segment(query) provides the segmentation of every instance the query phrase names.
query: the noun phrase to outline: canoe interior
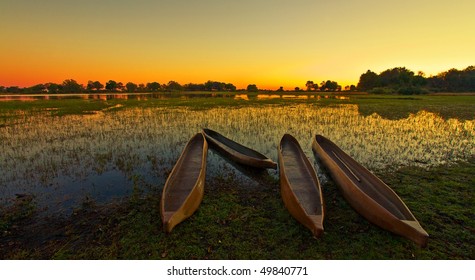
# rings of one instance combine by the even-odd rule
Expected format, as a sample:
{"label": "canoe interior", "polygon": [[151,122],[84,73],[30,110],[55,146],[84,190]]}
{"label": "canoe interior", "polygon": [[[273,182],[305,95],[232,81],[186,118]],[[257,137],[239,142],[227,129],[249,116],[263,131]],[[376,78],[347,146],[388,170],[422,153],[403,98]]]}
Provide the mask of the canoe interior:
{"label": "canoe interior", "polygon": [[182,205],[195,185],[198,177],[199,177],[202,165],[204,137],[200,135],[199,137],[195,137],[189,144],[186,151],[175,169],[176,171],[170,179],[168,185],[174,187],[167,188],[165,189],[164,210],[167,212],[173,212],[178,210]]}
{"label": "canoe interior", "polygon": [[324,137],[317,134],[316,139],[317,143],[358,188],[368,196],[401,220],[406,220],[415,221],[415,218],[395,192],[376,176],[357,162],[332,142]]}
{"label": "canoe interior", "polygon": [[206,135],[236,151],[248,156],[262,159],[266,159],[268,158],[264,155],[258,152],[240,144],[222,135],[217,132],[210,129],[203,129],[203,130],[205,134]]}
{"label": "canoe interior", "polygon": [[322,215],[322,210],[320,191],[316,188],[319,184],[315,177],[312,175],[313,169],[307,165],[306,160],[308,160],[297,143],[285,137],[281,143],[281,148],[282,160],[285,164],[279,168],[283,168],[290,186],[297,198],[308,215]]}

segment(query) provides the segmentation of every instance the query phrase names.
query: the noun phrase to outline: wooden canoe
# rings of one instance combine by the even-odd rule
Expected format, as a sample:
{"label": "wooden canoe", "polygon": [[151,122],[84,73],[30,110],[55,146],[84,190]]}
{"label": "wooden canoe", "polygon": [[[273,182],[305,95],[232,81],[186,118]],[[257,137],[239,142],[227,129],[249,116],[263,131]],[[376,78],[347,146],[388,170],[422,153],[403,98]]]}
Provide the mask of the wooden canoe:
{"label": "wooden canoe", "polygon": [[175,226],[189,217],[197,210],[203,198],[206,170],[206,162],[208,147],[207,141],[202,133],[198,133],[189,140],[172,170],[164,186],[161,199],[161,216],[164,230],[170,233]]}
{"label": "wooden canoe", "polygon": [[319,237],[323,232],[323,226],[324,212],[322,190],[314,168],[312,164],[306,156],[295,138],[289,134],[285,134],[281,140],[278,150],[278,154],[281,194],[282,198],[286,207],[293,217],[310,230],[315,237]]}
{"label": "wooden canoe", "polygon": [[357,162],[328,139],[320,135],[316,135],[313,140],[312,144],[312,148],[318,155],[334,180],[340,188],[344,197],[355,210],[368,220],[373,223],[384,229],[409,239],[413,241],[422,247],[427,245],[429,235],[422,227],[401,199],[392,189],[376,176]]}
{"label": "wooden canoe", "polygon": [[256,151],[231,140],[222,135],[217,132],[210,129],[203,129],[203,133],[210,144],[210,147],[218,150],[223,153],[231,159],[241,164],[257,168],[269,168],[276,169],[278,165],[273,161],[262,154]]}

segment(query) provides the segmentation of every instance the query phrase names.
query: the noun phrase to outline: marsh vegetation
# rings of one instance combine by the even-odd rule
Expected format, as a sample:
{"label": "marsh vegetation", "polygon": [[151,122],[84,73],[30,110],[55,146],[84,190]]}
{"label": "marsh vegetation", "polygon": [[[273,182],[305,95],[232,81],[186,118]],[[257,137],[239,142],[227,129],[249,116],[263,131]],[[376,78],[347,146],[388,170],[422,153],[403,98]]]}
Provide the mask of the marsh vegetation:
{"label": "marsh vegetation", "polygon": [[[303,98],[278,96],[277,98],[238,97],[154,99],[142,100],[43,100],[24,103],[16,101],[1,103],[0,118],[0,189],[3,244],[0,251],[5,258],[233,258],[473,258],[473,178],[475,147],[475,120],[472,116],[475,102],[470,96],[461,101],[456,97],[440,97],[446,100],[444,106],[430,98],[415,100],[402,99],[328,98],[313,96]],[[322,239],[316,241],[287,213],[279,196],[278,171],[256,172],[234,166],[211,151],[208,158],[205,198],[198,212],[169,235],[162,234],[158,211],[158,202],[164,182],[188,139],[206,126],[277,160],[277,143],[285,132],[297,137],[308,157],[313,161],[323,183],[327,210],[326,231]],[[318,133],[328,137],[365,166],[382,177],[405,201],[432,237],[426,250],[419,249],[406,240],[385,232],[363,220],[344,202],[335,187],[311,152],[311,138]],[[25,235],[24,231],[31,227],[41,233],[37,237]],[[56,221],[48,225],[39,223],[29,224],[28,220]],[[60,233],[55,238],[46,233],[47,227]],[[452,104],[455,111],[447,110]]]}

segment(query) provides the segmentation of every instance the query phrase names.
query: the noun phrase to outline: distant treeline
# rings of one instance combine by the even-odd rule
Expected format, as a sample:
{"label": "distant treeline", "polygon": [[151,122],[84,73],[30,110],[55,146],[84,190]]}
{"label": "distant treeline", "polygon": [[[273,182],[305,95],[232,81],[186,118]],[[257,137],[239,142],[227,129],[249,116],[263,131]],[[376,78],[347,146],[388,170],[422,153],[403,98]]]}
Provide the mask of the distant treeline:
{"label": "distant treeline", "polygon": [[365,73],[361,75],[357,88],[360,91],[365,91],[371,93],[388,93],[411,94],[421,94],[433,92],[475,92],[475,66],[470,66],[463,70],[451,69],[435,76],[425,77],[424,73],[420,71],[416,75],[413,71],[409,70],[404,67],[399,67],[386,70],[378,74],[369,70]]}
{"label": "distant treeline", "polygon": [[138,92],[181,91],[236,91],[236,86],[230,83],[226,83],[214,81],[207,81],[206,83],[198,84],[190,83],[182,85],[175,81],[171,81],[166,84],[161,84],[158,82],[152,82],[144,84],[137,84],[129,82],[124,85],[122,82],[117,82],[113,80],[109,80],[105,85],[98,81],[89,81],[87,85],[85,86],[72,79],[67,79],[60,84],[54,83],[37,84],[31,87],[21,88],[17,86],[6,87],[0,86],[0,92],[5,93],[22,93],[26,94],[31,93],[95,93],[118,92],[127,92],[131,93]]}
{"label": "distant treeline", "polygon": [[[357,86],[351,85],[344,88],[345,91],[360,91],[372,93],[403,94],[423,94],[433,92],[475,92],[475,66],[470,66],[463,70],[451,69],[435,76],[425,77],[424,73],[420,71],[416,74],[412,71],[404,67],[398,67],[386,70],[378,74],[369,70],[365,73],[361,75]],[[16,93],[20,94],[37,93],[96,93],[119,92],[137,93],[144,92],[177,91],[208,91],[233,92],[237,90],[234,84],[215,81],[208,81],[204,83],[190,83],[182,85],[175,81],[170,81],[166,84],[161,84],[158,82],[152,82],[144,84],[136,84],[130,81],[124,85],[123,83],[110,80],[104,84],[98,81],[89,81],[85,86],[72,79],[67,79],[60,84],[54,83],[37,84],[31,87],[21,88],[17,86],[12,86],[8,87],[0,86],[0,93]],[[342,86],[335,81],[327,80],[320,83],[315,83],[309,79],[305,85],[306,91],[342,91]],[[246,89],[249,92],[256,92],[260,90],[255,84],[249,84]],[[304,91],[299,87],[295,87],[294,91]],[[276,91],[284,91],[282,86]]]}

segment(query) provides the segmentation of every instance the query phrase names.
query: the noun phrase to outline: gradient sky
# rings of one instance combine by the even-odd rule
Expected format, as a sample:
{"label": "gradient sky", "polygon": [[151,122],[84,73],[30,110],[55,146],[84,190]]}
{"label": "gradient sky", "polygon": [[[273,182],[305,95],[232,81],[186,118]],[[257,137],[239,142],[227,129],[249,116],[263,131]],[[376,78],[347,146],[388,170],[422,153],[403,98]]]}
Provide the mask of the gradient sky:
{"label": "gradient sky", "polygon": [[84,84],[89,80],[98,80],[104,83],[109,80],[140,83],[156,81],[163,83],[174,80],[180,83],[201,83],[211,80],[233,83],[240,89],[253,82],[260,88],[275,89],[283,85],[285,89],[304,88],[307,80],[319,81],[333,79],[343,86],[357,84],[360,75],[369,69],[378,73],[389,68],[404,66],[416,72],[423,71],[429,76],[453,68],[462,69],[475,64],[475,0],[399,0],[395,1],[367,0],[293,0],[42,0],[0,0],[0,86],[29,86],[40,83],[53,82],[60,83],[66,79],[73,79]]}

